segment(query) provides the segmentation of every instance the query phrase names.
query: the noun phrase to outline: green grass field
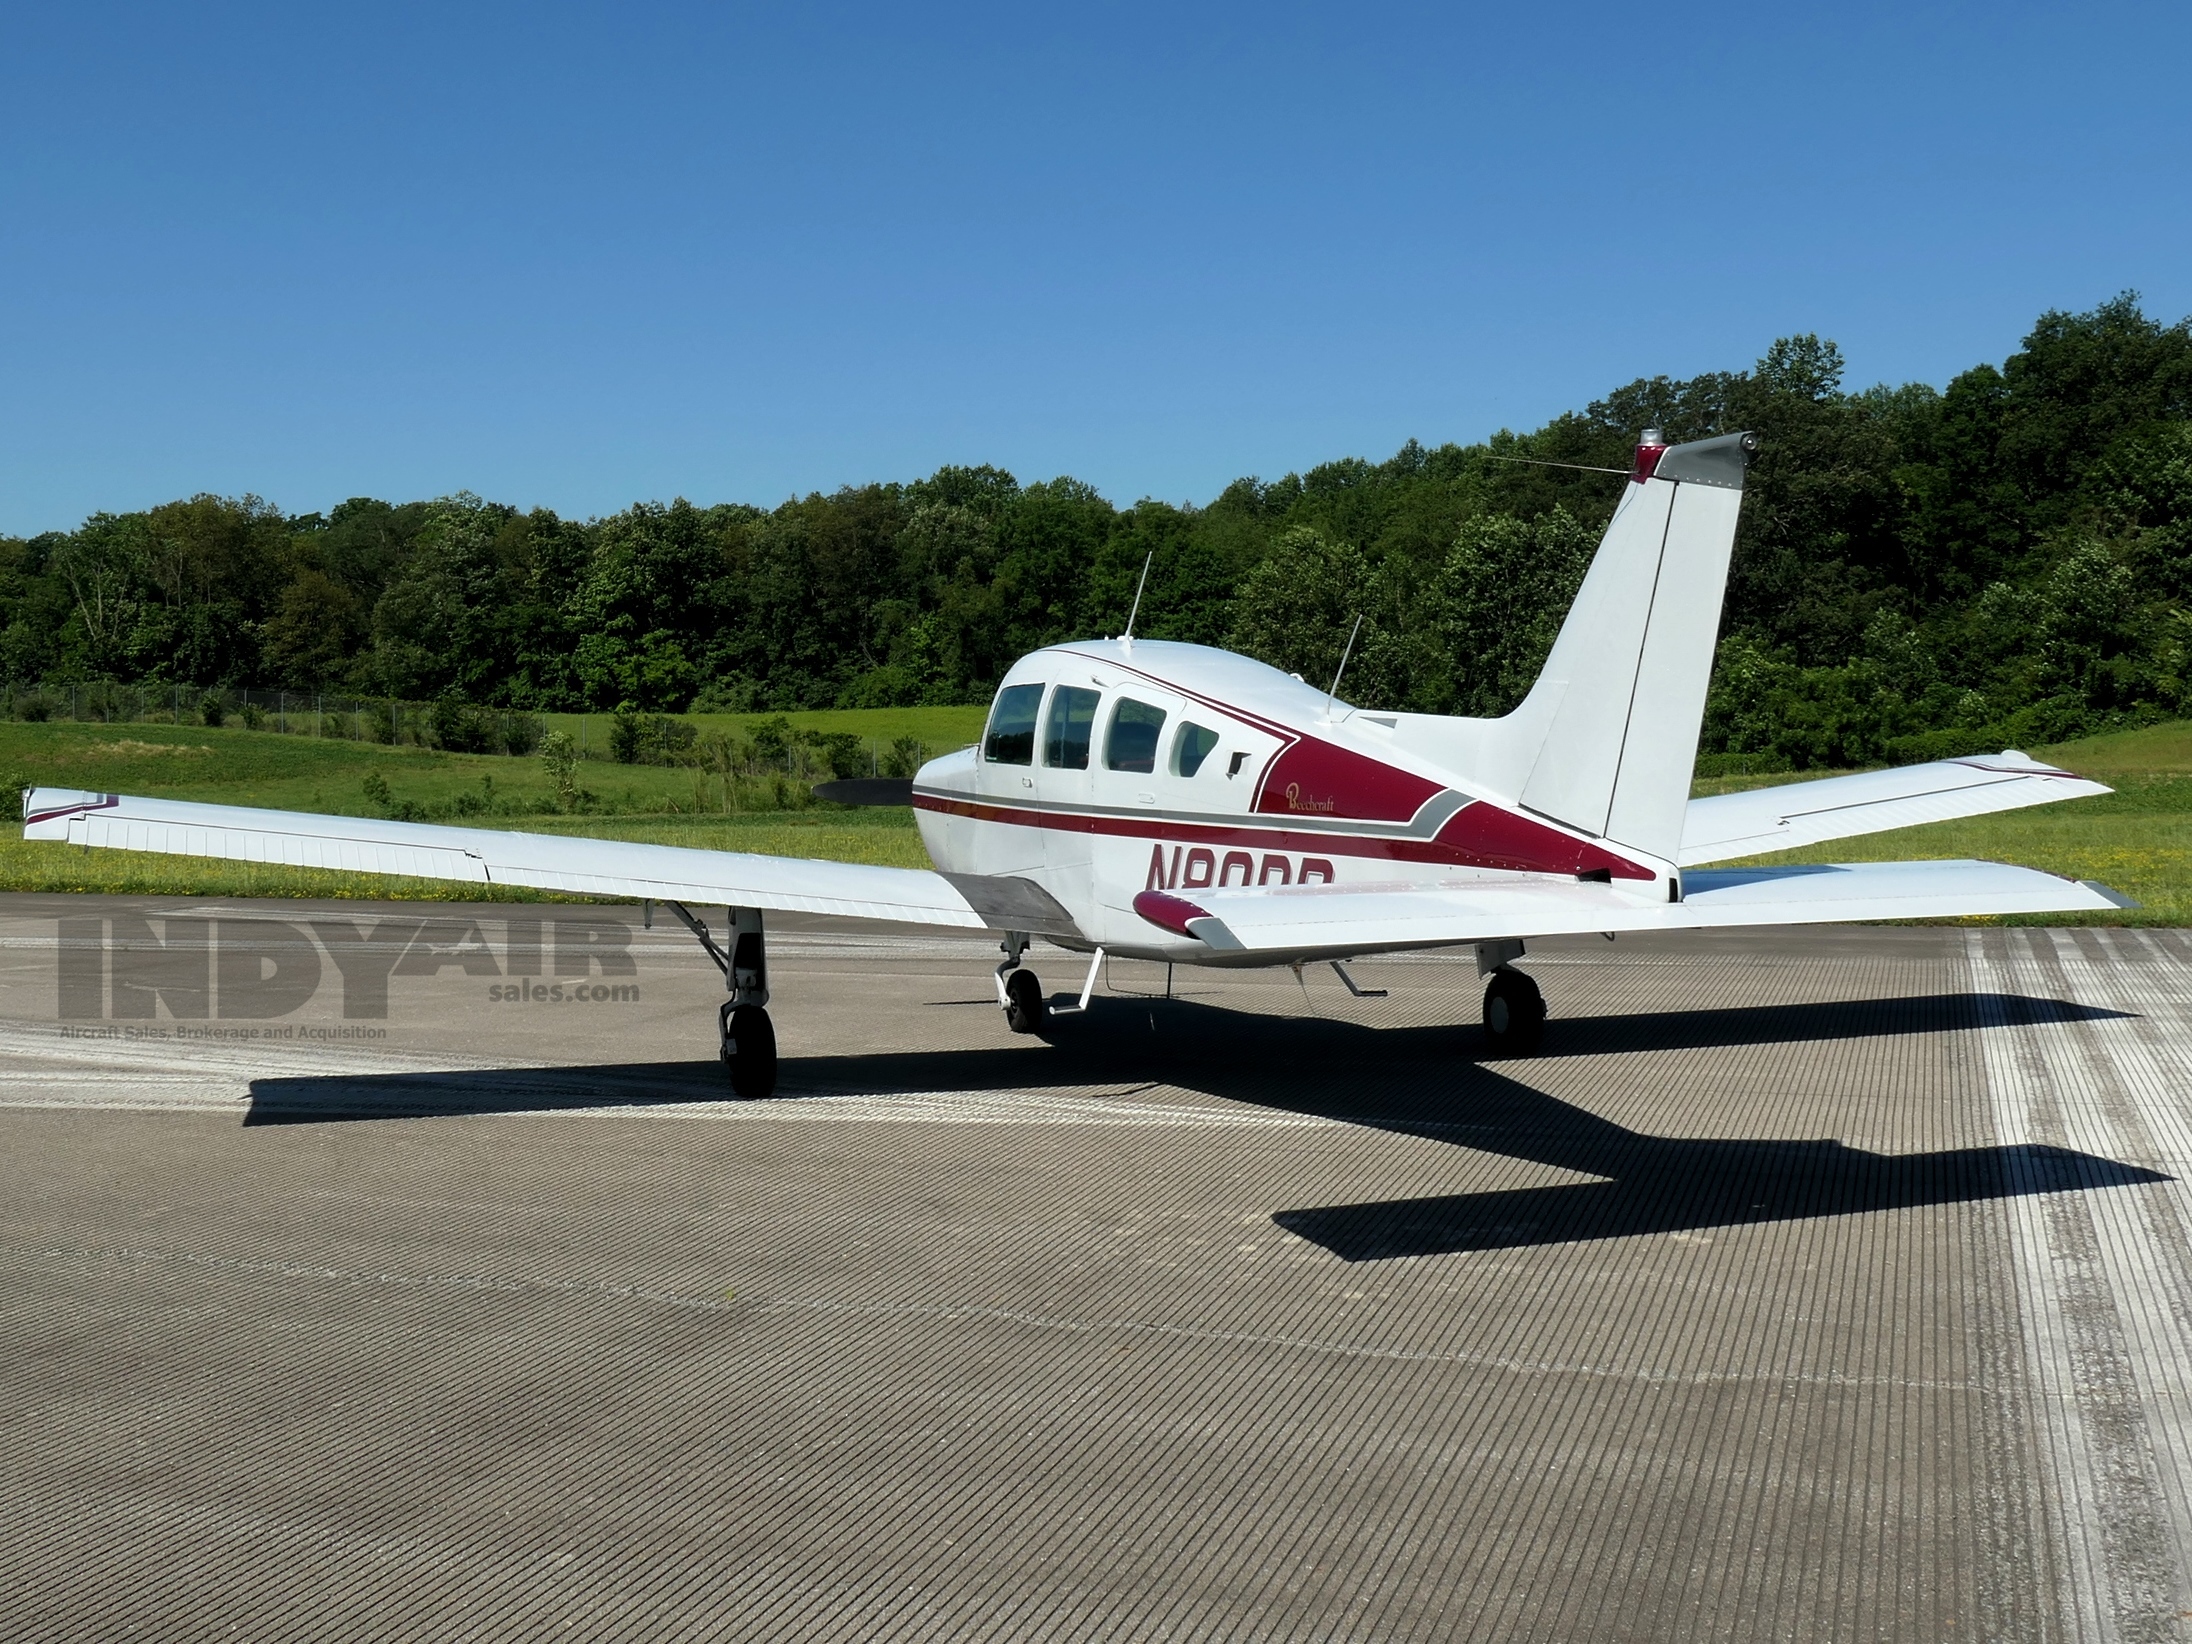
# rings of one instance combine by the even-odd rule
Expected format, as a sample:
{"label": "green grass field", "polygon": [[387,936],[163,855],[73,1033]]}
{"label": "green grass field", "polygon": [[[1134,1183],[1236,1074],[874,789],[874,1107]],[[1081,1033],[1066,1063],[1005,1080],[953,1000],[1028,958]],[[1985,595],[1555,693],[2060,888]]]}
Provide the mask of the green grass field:
{"label": "green grass field", "polygon": [[[382,814],[365,796],[365,778],[378,774],[394,797],[443,813],[462,803],[482,812],[453,819],[476,825],[904,866],[927,865],[909,811],[824,808],[723,813],[723,791],[699,771],[585,761],[579,781],[595,798],[585,815],[559,815],[538,759],[449,754],[241,729],[0,723],[0,774],[10,789],[33,784],[357,815]],[[2192,924],[2192,723],[2173,723],[2031,752],[2118,788],[2110,796],[1836,842],[1757,861],[1815,862],[1975,857],[2019,863],[2071,877],[2098,879],[2141,901],[2142,909],[2046,922]],[[23,839],[0,830],[0,889],[180,895],[478,899],[482,887],[86,850]],[[969,744],[979,732],[981,709],[934,708],[791,714],[794,725],[880,738],[915,735],[933,752]],[[1786,776],[1723,778],[1698,784],[1700,794],[1789,781]],[[694,716],[703,724],[746,725],[759,716]],[[536,900],[535,893],[499,890],[497,898]]]}
{"label": "green grass field", "polygon": [[[0,778],[10,793],[38,785],[362,816],[384,814],[366,795],[366,778],[378,775],[394,799],[410,802],[462,824],[906,866],[927,865],[909,811],[820,808],[724,814],[722,787],[704,771],[584,761],[578,782],[594,799],[582,815],[558,815],[549,780],[538,758],[455,754],[233,728],[0,722]],[[195,895],[440,899],[481,896],[478,886],[77,849],[51,842],[26,842],[11,828],[0,832],[0,890]],[[831,719],[873,720],[874,714],[800,716],[832,730]],[[537,893],[497,889],[491,899],[539,900]],[[880,710],[899,715],[966,714],[967,710]]]}
{"label": "green grass field", "polygon": [[[978,738],[987,713],[986,705],[785,712],[782,716],[797,730],[846,732],[883,747],[900,738],[911,738],[921,744],[926,758],[972,745]],[[550,729],[565,730],[592,758],[604,758],[612,719],[607,715],[552,714],[541,716]],[[679,716],[704,735],[712,730],[749,735],[756,723],[780,716],[767,713],[730,714],[692,713]]]}
{"label": "green grass field", "polygon": [[[2098,880],[2140,901],[2140,909],[1983,922],[2047,924],[2174,925],[2192,924],[2192,723],[2175,722],[2028,752],[2118,789],[2109,795],[1954,822],[1870,835],[1755,859],[1762,863],[1818,863],[1965,857],[2016,863],[2072,878]],[[1716,792],[1789,780],[1770,778],[1730,779],[1700,786]]]}

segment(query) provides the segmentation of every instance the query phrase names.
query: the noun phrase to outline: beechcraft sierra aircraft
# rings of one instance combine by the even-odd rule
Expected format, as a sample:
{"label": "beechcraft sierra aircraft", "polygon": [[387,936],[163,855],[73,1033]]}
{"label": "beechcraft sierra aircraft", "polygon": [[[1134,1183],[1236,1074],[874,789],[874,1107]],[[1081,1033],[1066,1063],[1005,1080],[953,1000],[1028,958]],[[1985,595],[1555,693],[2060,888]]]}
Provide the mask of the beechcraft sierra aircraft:
{"label": "beechcraft sierra aircraft", "polygon": [[[1981,860],[1719,869],[1708,864],[1865,833],[2108,792],[2013,751],[1691,800],[1689,790],[1742,489],[1757,436],[1744,433],[1669,446],[1649,430],[1593,562],[1533,690],[1508,716],[1482,719],[1362,710],[1260,662],[1211,648],[1122,637],[1057,645],[1020,659],[1001,681],[981,744],[930,762],[894,797],[911,800],[935,872],[40,789],[25,794],[25,836],[96,846],[663,901],[693,931],[726,978],[719,1046],[736,1094],[765,1097],[777,1076],[763,931],[768,909],[1001,932],[996,994],[1014,1031],[1037,1032],[1047,1016],[1086,1009],[1104,955],[1234,968],[1330,962],[1353,992],[1344,960],[1394,950],[1473,946],[1488,1036],[1517,1053],[1535,1047],[1546,1012],[1537,984],[1513,966],[1531,938],[1568,934],[2103,909],[2133,905],[2103,886]],[[1077,1002],[1052,1004],[1022,958],[1034,937],[1092,957]],[[729,943],[721,947],[687,903],[725,905]]]}

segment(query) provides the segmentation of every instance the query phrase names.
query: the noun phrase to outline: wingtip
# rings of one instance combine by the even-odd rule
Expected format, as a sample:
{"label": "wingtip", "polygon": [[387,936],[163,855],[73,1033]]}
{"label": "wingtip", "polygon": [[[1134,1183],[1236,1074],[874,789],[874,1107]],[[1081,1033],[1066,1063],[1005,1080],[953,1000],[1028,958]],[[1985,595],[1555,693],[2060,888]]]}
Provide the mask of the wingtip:
{"label": "wingtip", "polygon": [[1144,920],[1174,934],[1188,936],[1195,935],[1191,927],[1194,922],[1211,918],[1206,910],[1186,899],[1159,890],[1144,890],[1135,896],[1132,903],[1133,911]]}
{"label": "wingtip", "polygon": [[1221,952],[1244,952],[1248,947],[1216,916],[1205,916],[1189,922],[1188,933],[1212,949]]}
{"label": "wingtip", "polygon": [[1225,952],[1244,952],[1246,947],[1222,920],[1187,899],[1162,891],[1144,890],[1135,896],[1132,906],[1138,916],[1164,930],[1198,940],[1214,950]]}
{"label": "wingtip", "polygon": [[[115,808],[121,801],[120,796],[89,791],[36,787],[23,791],[23,821],[26,838],[65,837],[67,821],[76,815]],[[41,833],[32,833],[33,828],[46,829]]]}
{"label": "wingtip", "polygon": [[2100,882],[2092,880],[2079,880],[2079,885],[2118,908],[2128,910],[2140,910],[2143,905],[2134,899]]}

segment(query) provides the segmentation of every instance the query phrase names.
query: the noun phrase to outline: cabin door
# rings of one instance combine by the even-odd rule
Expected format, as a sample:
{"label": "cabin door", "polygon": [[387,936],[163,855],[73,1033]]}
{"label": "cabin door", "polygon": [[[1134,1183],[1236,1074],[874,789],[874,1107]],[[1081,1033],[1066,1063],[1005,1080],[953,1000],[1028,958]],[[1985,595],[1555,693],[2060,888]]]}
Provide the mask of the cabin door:
{"label": "cabin door", "polygon": [[1088,686],[1061,684],[1053,689],[1045,712],[1039,776],[1043,805],[1046,881],[1052,894],[1070,908],[1088,908],[1091,898],[1091,845],[1094,834],[1092,760],[1101,690]]}
{"label": "cabin door", "polygon": [[977,762],[976,783],[984,814],[974,823],[972,853],[974,871],[985,874],[1018,876],[1041,872],[1045,862],[1045,833],[1039,808],[1042,774],[1036,758],[1045,685],[1039,682],[1009,684],[998,693]]}

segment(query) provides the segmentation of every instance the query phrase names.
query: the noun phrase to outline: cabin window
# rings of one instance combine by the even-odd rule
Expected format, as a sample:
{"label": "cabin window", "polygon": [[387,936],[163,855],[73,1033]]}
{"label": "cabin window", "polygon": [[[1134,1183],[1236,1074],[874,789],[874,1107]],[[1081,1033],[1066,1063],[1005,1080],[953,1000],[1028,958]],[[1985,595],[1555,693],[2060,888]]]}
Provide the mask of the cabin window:
{"label": "cabin window", "polygon": [[1167,716],[1164,710],[1132,699],[1121,698],[1114,710],[1105,744],[1105,765],[1113,771],[1148,773],[1154,772],[1161,730]]}
{"label": "cabin window", "polygon": [[1046,722],[1044,764],[1052,768],[1083,769],[1088,768],[1094,718],[1101,695],[1097,690],[1061,687],[1053,693]]}
{"label": "cabin window", "polygon": [[1039,683],[1006,687],[996,698],[984,744],[984,757],[988,762],[1029,766],[1033,760],[1035,732],[1044,686]]}
{"label": "cabin window", "polygon": [[1192,723],[1183,723],[1175,739],[1173,765],[1177,774],[1183,777],[1194,777],[1209,754],[1217,747],[1219,739],[1218,733]]}

